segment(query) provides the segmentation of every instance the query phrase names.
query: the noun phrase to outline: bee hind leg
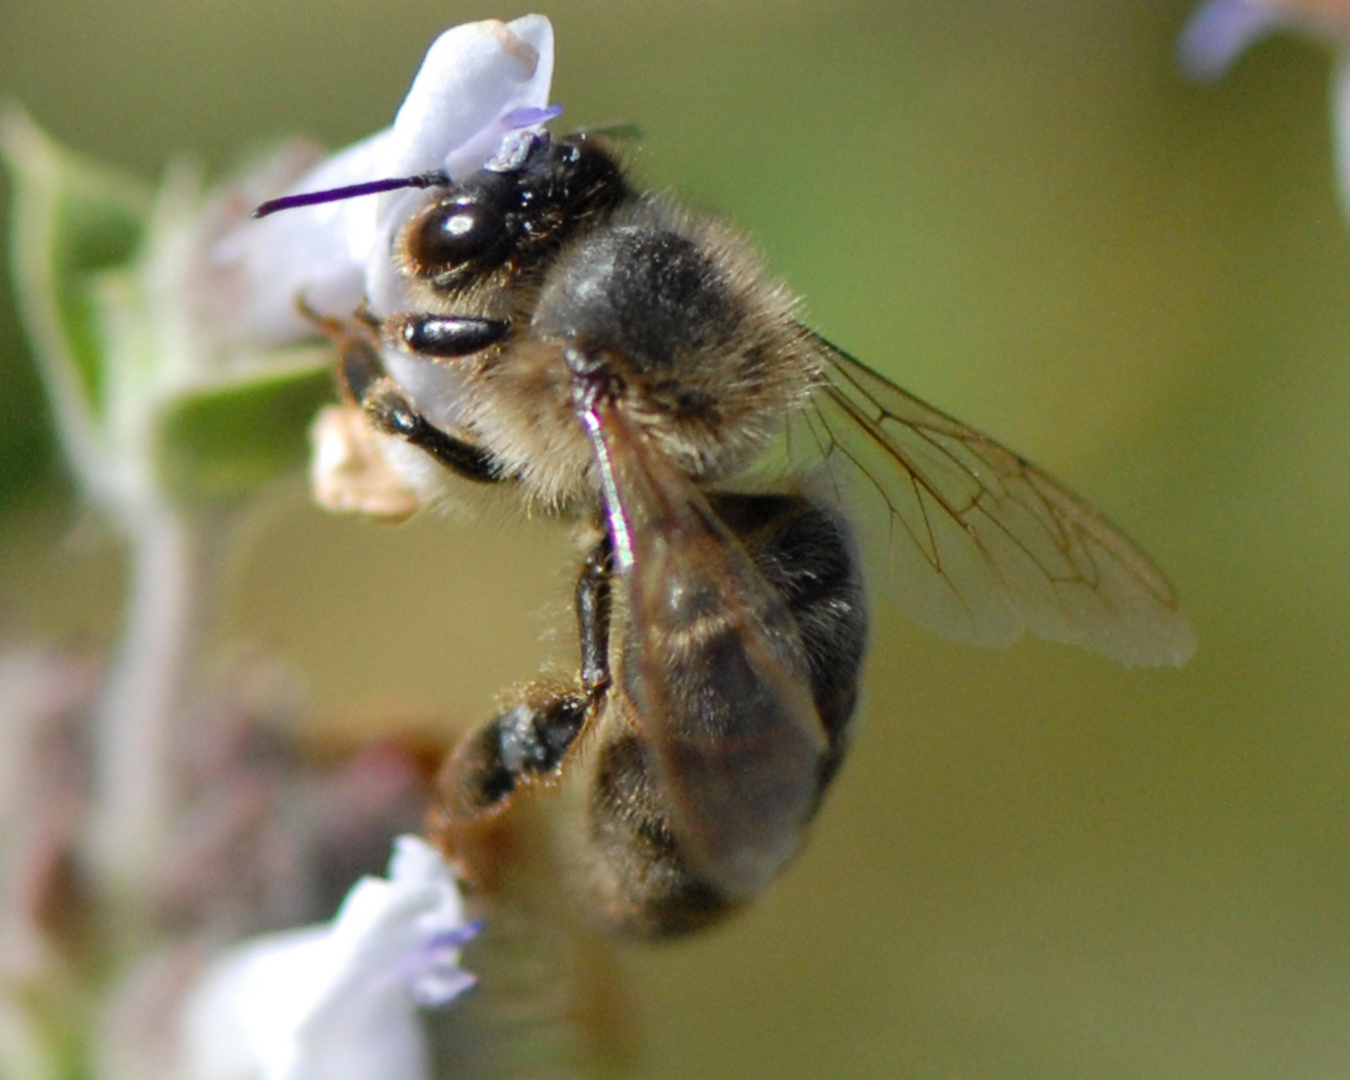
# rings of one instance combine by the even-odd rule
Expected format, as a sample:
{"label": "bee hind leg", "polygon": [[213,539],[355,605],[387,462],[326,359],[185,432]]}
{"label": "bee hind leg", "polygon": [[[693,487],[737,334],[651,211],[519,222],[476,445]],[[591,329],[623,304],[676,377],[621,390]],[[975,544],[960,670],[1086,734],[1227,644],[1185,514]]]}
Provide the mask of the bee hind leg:
{"label": "bee hind leg", "polygon": [[432,816],[431,829],[462,862],[474,833],[482,824],[500,816],[519,787],[559,776],[563,761],[588,720],[604,705],[612,682],[609,660],[611,610],[612,547],[607,532],[595,543],[585,559],[577,581],[575,599],[581,654],[579,687],[527,687],[517,704],[501,712],[459,743],[443,769],[439,783],[440,801]]}
{"label": "bee hind leg", "polygon": [[457,817],[475,816],[501,807],[521,784],[548,774],[558,768],[583,725],[587,706],[584,698],[574,692],[536,689],[526,692],[521,701],[493,717],[459,744],[442,773],[441,787],[447,811]]}
{"label": "bee hind leg", "polygon": [[503,872],[501,837],[510,834],[509,820],[503,817],[521,791],[560,779],[563,762],[584,726],[589,707],[584,695],[571,688],[538,685],[526,689],[514,703],[463,739],[444,764],[437,782],[437,797],[429,815],[428,832],[465,879],[493,889]]}

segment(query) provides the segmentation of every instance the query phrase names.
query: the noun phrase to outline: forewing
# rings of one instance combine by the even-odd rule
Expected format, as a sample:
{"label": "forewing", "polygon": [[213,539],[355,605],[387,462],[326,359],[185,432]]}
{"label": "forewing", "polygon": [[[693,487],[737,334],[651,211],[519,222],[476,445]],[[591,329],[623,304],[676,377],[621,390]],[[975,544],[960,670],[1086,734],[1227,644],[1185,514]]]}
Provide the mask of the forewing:
{"label": "forewing", "polygon": [[637,708],[643,739],[682,854],[696,870],[731,900],[748,899],[767,885],[796,850],[819,797],[819,768],[827,742],[812,699],[805,649],[784,598],[772,588],[696,486],[626,422],[620,406],[600,404],[584,415],[599,466],[617,568],[627,595],[628,620],[620,656],[622,686]]}
{"label": "forewing", "polygon": [[880,576],[906,612],[926,627],[949,636],[990,644],[1010,643],[1026,628],[1047,639],[1081,645],[1129,665],[1183,664],[1194,650],[1195,636],[1170,585],[1145,555],[1094,510],[1028,462],[991,439],[918,400],[820,338],[824,381],[788,432],[792,452],[797,461],[825,458],[827,479],[860,518],[880,563]]}

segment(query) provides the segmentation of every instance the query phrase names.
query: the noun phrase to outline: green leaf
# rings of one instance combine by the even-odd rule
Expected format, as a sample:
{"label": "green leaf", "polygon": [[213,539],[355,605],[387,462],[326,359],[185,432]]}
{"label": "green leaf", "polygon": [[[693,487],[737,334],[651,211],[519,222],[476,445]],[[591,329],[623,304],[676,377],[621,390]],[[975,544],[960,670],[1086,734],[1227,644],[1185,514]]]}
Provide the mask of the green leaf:
{"label": "green leaf", "polygon": [[159,427],[156,458],[160,487],[178,502],[245,496],[284,473],[302,467],[309,455],[307,429],[318,408],[334,399],[331,353],[325,347],[305,347],[277,357],[249,377],[216,386],[194,386],[166,405]]}
{"label": "green leaf", "polygon": [[77,454],[93,450],[106,400],[105,360],[93,294],[95,279],[104,271],[131,263],[142,243],[152,198],[148,186],[66,151],[43,133],[17,105],[0,107],[0,154],[13,177],[11,269],[21,318],[30,339],[69,450]]}
{"label": "green leaf", "polygon": [[49,139],[16,105],[0,111],[0,151],[14,178],[13,269],[21,317],[31,340],[67,453],[88,494],[123,520],[151,502],[166,500],[180,505],[240,497],[305,462],[308,452],[306,434],[315,411],[332,397],[330,349],[314,346],[272,348],[235,340],[192,310],[191,273],[211,235],[202,229],[212,210],[190,165],[170,169],[157,192],[68,152]]}

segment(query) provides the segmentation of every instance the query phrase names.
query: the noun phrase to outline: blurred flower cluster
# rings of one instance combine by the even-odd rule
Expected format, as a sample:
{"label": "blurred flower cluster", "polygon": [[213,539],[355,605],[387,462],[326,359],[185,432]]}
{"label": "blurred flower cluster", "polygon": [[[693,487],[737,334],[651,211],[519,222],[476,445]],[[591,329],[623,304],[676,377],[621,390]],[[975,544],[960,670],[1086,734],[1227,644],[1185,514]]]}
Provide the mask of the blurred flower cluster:
{"label": "blurred flower cluster", "polygon": [[[415,834],[426,814],[438,748],[398,739],[321,750],[300,737],[304,695],[281,663],[251,659],[225,664],[211,633],[215,596],[238,523],[258,491],[311,457],[305,431],[331,396],[331,350],[315,343],[318,320],[398,307],[403,286],[388,256],[391,233],[427,194],[414,190],[330,201],[254,221],[249,212],[267,198],[426,172],[461,174],[517,147],[551,117],[552,27],[542,16],[456,26],[434,42],[392,126],[330,157],[293,144],[214,191],[204,191],[194,168],[175,165],[156,191],[59,148],[14,106],[0,117],[0,148],[14,178],[15,288],[70,468],[84,495],[128,548],[129,579],[121,640],[110,659],[12,644],[0,650],[0,1076],[20,1080],[77,1076],[214,1080],[421,1080],[440,1072],[422,1014],[446,1007],[476,980],[460,968],[460,949],[478,934],[447,862]],[[330,504],[402,517],[417,503],[398,478],[361,486],[385,466],[356,412],[319,422],[313,459],[320,496]]]}

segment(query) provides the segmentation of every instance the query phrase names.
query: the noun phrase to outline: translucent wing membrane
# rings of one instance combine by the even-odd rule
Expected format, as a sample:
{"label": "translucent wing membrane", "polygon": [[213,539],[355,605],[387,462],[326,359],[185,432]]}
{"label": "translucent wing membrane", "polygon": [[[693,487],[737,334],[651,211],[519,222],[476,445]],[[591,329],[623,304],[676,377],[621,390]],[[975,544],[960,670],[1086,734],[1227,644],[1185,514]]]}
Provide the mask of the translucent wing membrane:
{"label": "translucent wing membrane", "polygon": [[604,479],[606,511],[627,602],[629,624],[622,653],[622,681],[642,720],[643,734],[683,857],[728,899],[742,901],[761,891],[794,853],[819,798],[819,767],[826,750],[825,733],[812,699],[806,653],[785,598],[770,587],[729,529],[720,521],[697,486],[629,426],[620,409],[600,404],[585,417]]}
{"label": "translucent wing membrane", "polygon": [[986,644],[1011,643],[1025,628],[1047,639],[1081,645],[1129,665],[1182,664],[1193,653],[1195,637],[1171,587],[1143,553],[1092,509],[1033,466],[993,440],[922,403],[821,338],[817,339],[825,360],[823,384],[788,431],[790,453],[797,464],[825,459],[827,479],[860,521],[884,587],[913,619],[938,633]]}

